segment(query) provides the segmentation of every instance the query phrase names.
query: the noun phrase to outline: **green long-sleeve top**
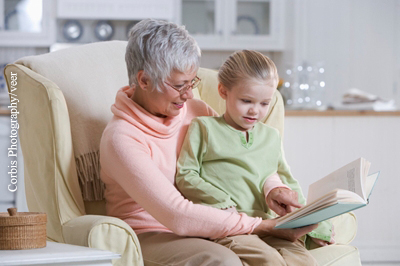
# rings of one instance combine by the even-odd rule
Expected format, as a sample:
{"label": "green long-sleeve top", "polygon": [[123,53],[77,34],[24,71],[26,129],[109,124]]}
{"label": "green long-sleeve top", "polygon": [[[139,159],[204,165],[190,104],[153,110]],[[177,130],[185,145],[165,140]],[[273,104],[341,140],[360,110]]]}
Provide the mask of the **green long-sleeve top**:
{"label": "green long-sleeve top", "polygon": [[[285,185],[298,192],[298,202],[304,205],[306,201],[298,182],[293,177],[284,156],[281,139],[278,130],[261,123],[256,123],[252,129],[247,131],[248,139],[242,131],[235,129],[226,123],[223,117],[198,117],[192,120],[183,144],[177,164],[176,185],[185,197],[195,203],[203,204],[222,209],[235,206],[237,211],[246,213],[250,216],[266,219],[276,218],[276,214],[268,208],[263,190],[264,183],[269,176],[277,173]],[[330,241],[330,225],[325,226],[320,226],[308,235]]]}

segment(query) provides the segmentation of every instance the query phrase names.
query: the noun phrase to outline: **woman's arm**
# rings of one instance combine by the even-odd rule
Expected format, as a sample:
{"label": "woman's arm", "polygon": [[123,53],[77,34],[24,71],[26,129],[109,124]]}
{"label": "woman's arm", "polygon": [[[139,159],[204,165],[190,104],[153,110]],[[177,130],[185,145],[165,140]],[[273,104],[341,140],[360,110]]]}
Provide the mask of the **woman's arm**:
{"label": "woman's arm", "polygon": [[101,162],[102,170],[119,184],[131,198],[162,224],[178,235],[195,236],[213,238],[218,238],[230,235],[245,234],[251,233],[261,222],[261,218],[254,218],[242,213],[232,213],[205,206],[194,204],[183,197],[173,184],[163,174],[158,168],[151,158],[149,148],[137,138],[132,130],[126,130],[126,132],[112,130],[104,134],[101,143]]}

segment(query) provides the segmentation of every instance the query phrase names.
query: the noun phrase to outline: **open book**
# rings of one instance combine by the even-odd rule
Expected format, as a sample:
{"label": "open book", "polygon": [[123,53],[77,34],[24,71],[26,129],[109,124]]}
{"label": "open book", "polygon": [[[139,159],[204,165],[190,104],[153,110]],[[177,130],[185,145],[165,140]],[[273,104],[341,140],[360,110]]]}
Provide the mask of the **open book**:
{"label": "open book", "polygon": [[278,218],[276,228],[295,228],[317,223],[350,211],[366,206],[368,204],[370,195],[377,179],[379,175],[379,172],[369,175],[368,174],[370,163],[363,158],[360,158],[344,166],[312,184],[309,187],[307,202],[308,204],[282,217]]}

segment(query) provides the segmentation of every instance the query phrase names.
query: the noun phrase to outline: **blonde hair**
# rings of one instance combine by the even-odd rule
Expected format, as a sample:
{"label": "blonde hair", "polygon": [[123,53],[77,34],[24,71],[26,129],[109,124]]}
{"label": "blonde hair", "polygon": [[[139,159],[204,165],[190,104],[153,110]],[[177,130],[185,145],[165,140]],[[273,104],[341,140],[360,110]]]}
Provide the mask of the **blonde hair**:
{"label": "blonde hair", "polygon": [[264,55],[259,52],[250,50],[240,50],[242,51],[237,51],[230,55],[229,57],[221,67],[218,73],[218,80],[225,88],[229,89],[241,82],[248,80],[255,79],[264,82],[268,82],[272,81],[274,85],[272,85],[276,88],[279,78],[276,66],[271,59]]}

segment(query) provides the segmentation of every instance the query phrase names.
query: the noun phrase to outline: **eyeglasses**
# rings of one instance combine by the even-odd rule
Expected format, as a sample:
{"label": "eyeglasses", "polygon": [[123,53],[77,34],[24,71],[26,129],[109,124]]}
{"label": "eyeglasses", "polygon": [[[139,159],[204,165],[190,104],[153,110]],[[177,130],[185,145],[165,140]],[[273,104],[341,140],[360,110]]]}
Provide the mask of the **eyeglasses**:
{"label": "eyeglasses", "polygon": [[170,84],[165,81],[163,82],[172,88],[180,93],[180,95],[182,95],[188,91],[189,89],[194,88],[195,88],[200,84],[201,80],[197,75],[190,83],[190,84],[183,85],[182,87],[176,87]]}

